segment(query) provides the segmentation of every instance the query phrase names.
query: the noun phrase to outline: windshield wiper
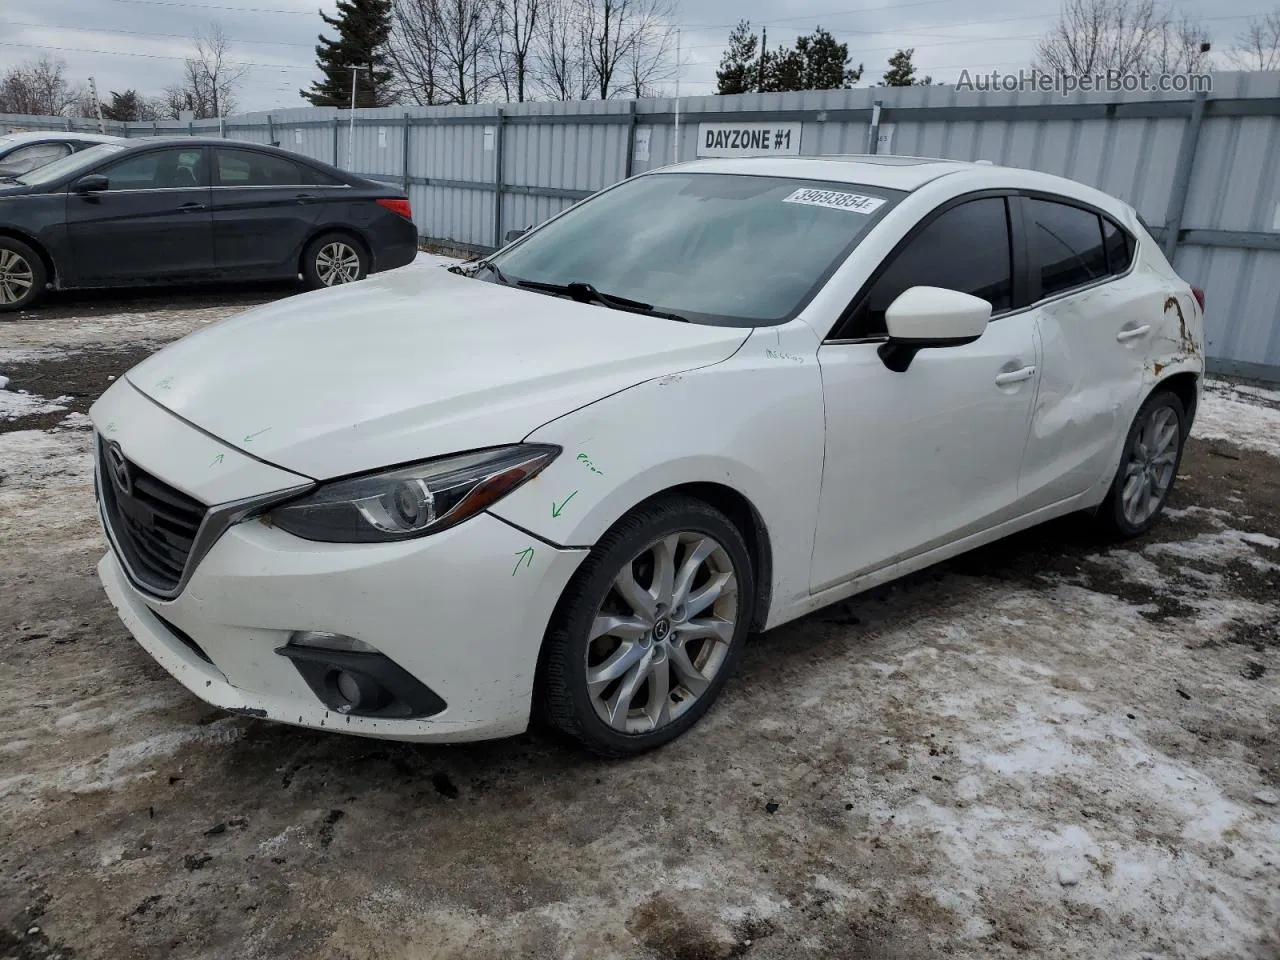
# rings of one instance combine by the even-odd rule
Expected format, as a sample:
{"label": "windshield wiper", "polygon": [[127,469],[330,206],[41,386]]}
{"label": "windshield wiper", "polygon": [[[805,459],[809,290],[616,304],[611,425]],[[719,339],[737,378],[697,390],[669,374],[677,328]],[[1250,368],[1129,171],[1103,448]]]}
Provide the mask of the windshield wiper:
{"label": "windshield wiper", "polygon": [[601,292],[589,283],[577,281],[566,284],[556,284],[525,280],[516,280],[517,286],[541,292],[571,297],[580,303],[595,303],[612,309],[647,315],[684,322],[688,322],[687,318],[675,314],[658,311],[650,304]]}

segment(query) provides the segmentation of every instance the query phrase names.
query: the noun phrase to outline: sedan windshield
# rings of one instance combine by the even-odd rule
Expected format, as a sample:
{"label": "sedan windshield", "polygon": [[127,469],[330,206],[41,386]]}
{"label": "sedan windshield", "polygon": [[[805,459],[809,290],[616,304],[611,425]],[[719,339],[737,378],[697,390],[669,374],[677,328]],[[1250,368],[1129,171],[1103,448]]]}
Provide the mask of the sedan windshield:
{"label": "sedan windshield", "polygon": [[109,156],[124,149],[124,144],[105,143],[96,145],[57,160],[15,178],[18,182],[28,185],[40,185],[52,183],[80,169],[88,170]]}
{"label": "sedan windshield", "polygon": [[541,285],[587,285],[608,297],[638,302],[658,312],[710,324],[755,326],[786,322],[798,313],[876,221],[904,195],[897,191],[843,183],[759,176],[677,172],[643,175],[591,198],[490,259],[499,270],[481,271],[479,277],[512,283],[531,282]]}

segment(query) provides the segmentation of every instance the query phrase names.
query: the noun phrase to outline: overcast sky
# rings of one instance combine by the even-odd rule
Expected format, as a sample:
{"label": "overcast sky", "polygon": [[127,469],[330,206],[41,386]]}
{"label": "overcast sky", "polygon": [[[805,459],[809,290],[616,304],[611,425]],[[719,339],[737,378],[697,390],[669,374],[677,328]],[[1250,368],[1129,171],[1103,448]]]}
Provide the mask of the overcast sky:
{"label": "overcast sky", "polygon": [[[323,26],[317,8],[332,12],[333,0],[126,0],[6,0],[0,7],[0,70],[46,51],[64,60],[75,81],[95,77],[103,100],[110,91],[131,88],[153,95],[177,79],[192,31],[216,21],[232,43],[232,57],[252,65],[239,97],[241,111],[305,105],[296,92],[317,76],[313,47]],[[914,47],[918,71],[942,82],[954,82],[961,71],[1015,71],[1029,62],[1036,39],[1057,20],[1058,0],[987,0],[983,3],[959,3],[954,0],[791,0],[676,0],[677,23],[682,29],[682,94],[713,94],[716,68],[729,31],[740,17],[767,28],[769,48],[792,43],[797,34],[823,25],[848,45],[854,62],[866,65],[862,86],[880,80],[888,56],[899,47]],[[1175,7],[1204,22],[1218,51],[1227,48],[1249,19],[1276,7],[1277,0],[1190,0]]]}

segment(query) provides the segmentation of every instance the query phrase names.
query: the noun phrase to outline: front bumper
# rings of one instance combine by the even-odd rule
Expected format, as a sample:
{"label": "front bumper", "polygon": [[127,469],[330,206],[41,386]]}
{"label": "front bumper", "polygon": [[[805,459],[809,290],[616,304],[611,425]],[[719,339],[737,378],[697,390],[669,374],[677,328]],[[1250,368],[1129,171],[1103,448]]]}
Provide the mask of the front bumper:
{"label": "front bumper", "polygon": [[[166,602],[133,587],[113,552],[106,555],[97,568],[107,594],[129,631],[156,661],[199,698],[224,709],[296,725],[397,740],[449,742],[486,739],[519,733],[527,727],[537,658],[545,629],[558,598],[587,551],[550,548],[489,514],[482,514],[455,528],[419,540],[379,545],[339,545],[305,542],[255,520],[229,528],[201,561],[181,594]],[[371,644],[444,699],[445,710],[426,719],[405,720],[351,716],[327,710],[290,660],[276,653],[294,630],[319,630],[350,635]],[[204,661],[169,625],[187,635],[212,662]]]}

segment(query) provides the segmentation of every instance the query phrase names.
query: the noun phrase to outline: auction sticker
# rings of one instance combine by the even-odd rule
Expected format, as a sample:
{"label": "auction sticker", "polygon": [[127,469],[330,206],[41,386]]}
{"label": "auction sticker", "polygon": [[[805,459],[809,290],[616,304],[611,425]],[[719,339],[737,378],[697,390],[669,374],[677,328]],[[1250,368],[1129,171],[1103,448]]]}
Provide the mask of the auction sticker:
{"label": "auction sticker", "polygon": [[785,198],[783,202],[805,204],[866,214],[870,214],[883,205],[885,199],[858,194],[809,188],[801,188]]}

